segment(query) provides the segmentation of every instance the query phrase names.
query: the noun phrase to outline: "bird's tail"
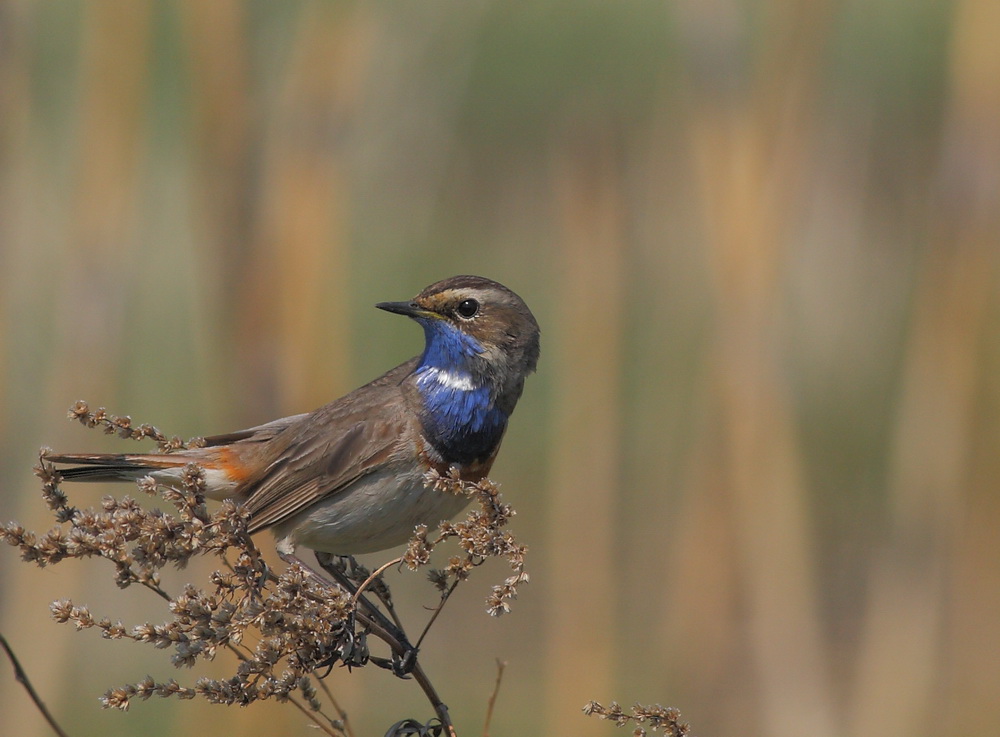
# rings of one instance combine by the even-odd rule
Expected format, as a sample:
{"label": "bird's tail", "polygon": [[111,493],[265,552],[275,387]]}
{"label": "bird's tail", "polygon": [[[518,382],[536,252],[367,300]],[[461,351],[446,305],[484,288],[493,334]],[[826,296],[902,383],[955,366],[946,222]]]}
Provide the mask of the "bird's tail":
{"label": "bird's tail", "polygon": [[132,481],[170,469],[179,473],[191,460],[179,455],[145,454],[58,454],[47,452],[42,455],[43,460],[58,464],[76,464],[69,467],[57,469],[60,476],[67,481],[107,482]]}

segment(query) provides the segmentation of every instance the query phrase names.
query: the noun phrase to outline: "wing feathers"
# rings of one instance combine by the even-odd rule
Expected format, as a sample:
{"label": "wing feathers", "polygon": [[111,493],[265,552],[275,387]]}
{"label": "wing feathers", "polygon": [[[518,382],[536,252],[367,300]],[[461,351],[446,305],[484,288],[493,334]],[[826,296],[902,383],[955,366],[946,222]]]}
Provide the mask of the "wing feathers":
{"label": "wing feathers", "polygon": [[309,413],[304,413],[275,420],[265,424],[230,433],[211,436],[203,438],[205,447],[213,447],[247,441],[257,443],[271,440],[285,430],[307,417]]}
{"label": "wing feathers", "polygon": [[[340,491],[387,459],[394,445],[393,438],[385,438],[383,432],[372,432],[377,428],[385,429],[380,423],[358,421],[332,442],[299,446],[297,455],[280,457],[268,470],[266,476],[251,486],[245,505],[251,516],[250,532],[255,532],[277,523],[299,512],[329,494]],[[400,426],[394,424],[395,436],[399,434]]]}
{"label": "wing feathers", "polygon": [[248,429],[204,438],[204,446],[171,454],[125,455],[77,455],[49,454],[46,459],[56,463],[80,464],[78,468],[61,469],[64,478],[78,480],[132,480],[154,469],[170,469],[194,462],[226,474],[225,495],[240,498],[251,516],[250,531],[255,532],[283,521],[327,496],[343,492],[359,478],[389,463],[416,429],[412,423],[418,422],[407,408],[408,400],[401,385],[419,363],[415,357],[349,394],[309,414],[293,415]]}

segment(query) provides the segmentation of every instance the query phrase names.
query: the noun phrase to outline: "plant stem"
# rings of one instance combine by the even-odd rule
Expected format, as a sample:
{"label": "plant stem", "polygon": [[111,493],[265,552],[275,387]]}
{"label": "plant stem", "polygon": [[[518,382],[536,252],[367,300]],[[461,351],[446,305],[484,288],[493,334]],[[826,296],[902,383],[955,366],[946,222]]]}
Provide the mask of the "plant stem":
{"label": "plant stem", "polygon": [[445,727],[449,737],[456,737],[456,733],[447,707],[440,698],[423,669],[418,661],[414,667],[411,673],[424,692],[429,701],[433,707],[437,716]]}
{"label": "plant stem", "polygon": [[0,648],[1,646],[14,667],[15,680],[21,684],[27,691],[31,699],[43,716],[48,724],[59,737],[68,737],[48,710],[35,690],[6,639],[1,633],[0,635]]}
{"label": "plant stem", "polygon": [[483,737],[489,737],[489,730],[494,710],[495,703],[498,695],[503,674],[507,663],[498,659],[496,660],[497,668],[497,675],[493,690],[488,701],[483,733]]}

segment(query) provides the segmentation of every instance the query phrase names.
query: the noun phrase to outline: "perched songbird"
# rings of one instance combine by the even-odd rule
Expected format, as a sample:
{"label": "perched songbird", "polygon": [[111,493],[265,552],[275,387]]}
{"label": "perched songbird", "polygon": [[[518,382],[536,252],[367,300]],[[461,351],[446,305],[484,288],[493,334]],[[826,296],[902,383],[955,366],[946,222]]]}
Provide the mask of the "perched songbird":
{"label": "perched songbird", "polygon": [[534,371],[539,355],[539,327],[523,300],[502,284],[476,276],[456,276],[428,286],[410,302],[382,302],[376,307],[413,318],[423,327],[426,341],[423,353],[341,398],[310,413],[288,417],[242,431],[205,438],[205,446],[164,454],[48,454],[48,461],[80,465],[59,470],[64,480],[121,481],[150,476],[166,484],[178,484],[186,464],[195,463],[203,468],[209,499],[235,498],[244,504],[250,516],[250,532],[272,527],[282,557],[293,556],[297,545],[338,555],[379,551],[408,541],[418,523],[432,526],[457,514],[467,503],[467,498],[426,487],[424,476],[432,468],[444,474],[455,466],[463,480],[478,481],[488,474],[528,374]]}

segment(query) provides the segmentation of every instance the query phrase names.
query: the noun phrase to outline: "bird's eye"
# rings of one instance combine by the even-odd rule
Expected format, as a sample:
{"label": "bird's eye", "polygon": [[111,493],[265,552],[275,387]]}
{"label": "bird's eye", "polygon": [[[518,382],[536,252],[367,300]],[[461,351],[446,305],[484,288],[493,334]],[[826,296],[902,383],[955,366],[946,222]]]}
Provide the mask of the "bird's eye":
{"label": "bird's eye", "polygon": [[465,319],[472,319],[479,311],[480,306],[478,301],[474,299],[465,299],[458,304],[457,308],[457,312],[459,316]]}

